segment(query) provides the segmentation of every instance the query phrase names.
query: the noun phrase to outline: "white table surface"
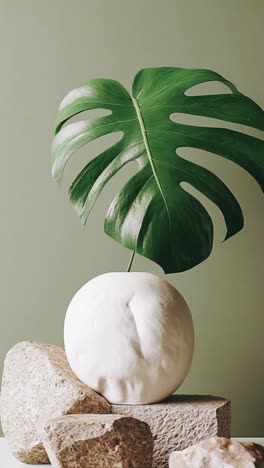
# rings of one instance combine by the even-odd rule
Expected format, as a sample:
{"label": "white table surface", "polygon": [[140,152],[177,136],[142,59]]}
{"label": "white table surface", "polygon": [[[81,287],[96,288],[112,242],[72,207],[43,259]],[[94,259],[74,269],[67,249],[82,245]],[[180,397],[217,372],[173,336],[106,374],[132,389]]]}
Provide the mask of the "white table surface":
{"label": "white table surface", "polygon": [[[51,466],[49,465],[26,465],[17,461],[12,455],[10,452],[6,442],[4,438],[0,438],[0,467],[3,468],[20,468],[24,467],[33,468],[41,467],[42,468],[45,466]],[[264,446],[264,438],[236,438],[233,440],[244,441],[242,442],[251,441],[257,443]]]}

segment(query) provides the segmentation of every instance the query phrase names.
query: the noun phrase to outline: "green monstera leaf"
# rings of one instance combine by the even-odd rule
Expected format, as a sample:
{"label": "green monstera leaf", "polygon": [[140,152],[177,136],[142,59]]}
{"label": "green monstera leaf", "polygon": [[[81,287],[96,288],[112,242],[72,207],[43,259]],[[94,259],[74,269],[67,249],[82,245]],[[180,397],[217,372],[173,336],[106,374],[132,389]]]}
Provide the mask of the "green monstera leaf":
{"label": "green monstera leaf", "polygon": [[[52,170],[55,180],[61,182],[65,165],[71,156],[82,146],[97,138],[110,133],[123,132],[118,142],[88,162],[70,187],[70,199],[84,224],[100,193],[109,180],[128,163],[137,160],[138,172],[132,176],[111,202],[105,221],[105,232],[124,246],[158,263],[166,273],[180,272],[192,268],[210,256],[213,240],[213,226],[210,216],[201,203],[181,186],[182,182],[190,184],[218,206],[224,215],[227,230],[226,240],[243,228],[243,216],[238,202],[224,183],[215,175],[206,169],[177,155],[178,148],[196,148],[214,153],[239,165],[250,173],[263,188],[264,177],[264,141],[244,133],[228,129],[175,123],[171,118],[173,112],[208,117],[264,130],[264,111],[250,99],[241,94],[234,85],[215,72],[209,70],[174,68],[142,69],[134,78],[132,97],[118,81],[107,79],[95,79],[68,94],[61,103],[56,124],[56,134],[52,146]],[[211,81],[223,83],[229,88],[226,94],[219,94],[194,96],[185,94],[192,86]],[[110,115],[64,124],[75,115],[92,109],[105,109],[111,111]]]}

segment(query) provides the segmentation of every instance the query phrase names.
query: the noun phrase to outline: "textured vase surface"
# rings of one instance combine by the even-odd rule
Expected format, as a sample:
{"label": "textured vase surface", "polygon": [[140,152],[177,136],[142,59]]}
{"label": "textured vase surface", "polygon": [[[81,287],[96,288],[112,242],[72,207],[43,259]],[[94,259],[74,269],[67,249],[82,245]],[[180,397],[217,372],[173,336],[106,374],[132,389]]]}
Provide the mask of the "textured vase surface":
{"label": "textured vase surface", "polygon": [[73,298],[68,308],[65,320],[64,334],[66,354],[71,368],[81,381],[105,397],[109,402],[119,404],[145,404],[160,401],[172,394],[181,384],[189,371],[193,355],[194,339],[193,323],[189,309],[181,294],[168,282],[151,274],[142,272],[120,273],[116,272],[104,274],[93,279],[83,286]]}

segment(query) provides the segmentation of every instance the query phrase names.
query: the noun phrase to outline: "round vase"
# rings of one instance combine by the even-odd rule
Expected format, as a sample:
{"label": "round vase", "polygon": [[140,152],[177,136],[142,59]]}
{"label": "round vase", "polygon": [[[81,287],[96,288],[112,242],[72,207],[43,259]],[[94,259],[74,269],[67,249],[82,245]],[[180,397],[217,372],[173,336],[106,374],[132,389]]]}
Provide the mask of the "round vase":
{"label": "round vase", "polygon": [[81,381],[105,397],[109,402],[117,404],[145,404],[161,401],[177,390],[184,380],[191,366],[194,344],[194,330],[190,311],[183,297],[170,283],[149,273],[141,272],[119,273],[105,273],[93,279],[83,286],[73,298],[68,308],[65,320],[64,336],[67,359],[73,371]]}

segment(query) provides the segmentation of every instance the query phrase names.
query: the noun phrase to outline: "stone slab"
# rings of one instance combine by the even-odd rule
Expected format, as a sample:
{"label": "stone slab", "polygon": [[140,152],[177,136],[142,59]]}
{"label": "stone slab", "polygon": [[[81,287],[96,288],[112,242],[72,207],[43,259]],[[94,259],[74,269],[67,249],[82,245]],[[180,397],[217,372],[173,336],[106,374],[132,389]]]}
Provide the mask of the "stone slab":
{"label": "stone slab", "polygon": [[57,346],[43,344],[35,342],[21,342],[14,346],[8,353],[5,360],[1,392],[0,406],[2,429],[12,452],[20,461],[31,464],[48,463],[49,459],[41,441],[42,431],[48,420],[68,414],[74,413],[110,413],[110,406],[108,402],[88,387],[80,382],[71,370],[66,359],[64,350]]}
{"label": "stone slab", "polygon": [[115,415],[100,415],[71,415],[51,420],[43,432],[43,443],[49,456],[53,468],[151,468],[152,464],[153,450],[153,438],[150,430],[147,424],[131,417]]}
{"label": "stone slab", "polygon": [[230,438],[231,434],[231,405],[230,401],[223,398],[211,396],[189,395],[173,395],[172,397],[160,403],[148,405],[138,405],[134,406],[124,405],[111,405],[111,412],[115,414],[120,414],[134,417],[148,424],[152,432],[154,439],[153,467],[162,468],[168,467],[170,453],[175,450],[182,450],[204,439],[214,436],[218,436]]}

